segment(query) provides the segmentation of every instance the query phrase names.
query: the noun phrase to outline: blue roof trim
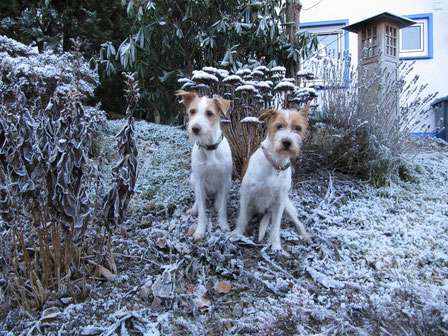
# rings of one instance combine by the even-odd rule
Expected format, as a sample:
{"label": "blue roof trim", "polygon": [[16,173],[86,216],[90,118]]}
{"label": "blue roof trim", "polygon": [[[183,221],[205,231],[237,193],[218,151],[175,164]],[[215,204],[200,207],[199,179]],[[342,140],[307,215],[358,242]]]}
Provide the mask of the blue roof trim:
{"label": "blue roof trim", "polygon": [[[341,25],[345,26],[348,25],[349,21],[348,19],[342,19],[340,20],[319,21],[311,22],[300,23],[300,28],[304,28],[321,27],[336,25]],[[349,38],[348,31],[343,31],[344,37],[344,46],[345,50],[349,50]]]}
{"label": "blue roof trim", "polygon": [[419,57],[400,58],[400,60],[416,60],[429,59],[433,59],[433,14],[431,13],[424,13],[424,14],[402,15],[405,17],[414,20],[427,20],[427,27],[428,51],[428,55]]}

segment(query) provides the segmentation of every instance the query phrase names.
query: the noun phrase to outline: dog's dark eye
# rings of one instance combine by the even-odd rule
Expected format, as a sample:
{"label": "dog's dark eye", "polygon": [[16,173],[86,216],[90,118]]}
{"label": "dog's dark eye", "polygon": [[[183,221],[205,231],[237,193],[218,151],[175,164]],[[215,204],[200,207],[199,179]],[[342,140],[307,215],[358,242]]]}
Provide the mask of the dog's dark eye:
{"label": "dog's dark eye", "polygon": [[295,130],[299,132],[303,129],[299,126],[296,126],[295,129]]}
{"label": "dog's dark eye", "polygon": [[278,124],[277,127],[278,131],[279,130],[283,128],[282,124]]}
{"label": "dog's dark eye", "polygon": [[194,109],[192,109],[188,112],[192,115],[196,113],[196,110]]}
{"label": "dog's dark eye", "polygon": [[206,110],[206,114],[208,117],[212,117],[213,116],[213,112],[209,110],[207,112]]}

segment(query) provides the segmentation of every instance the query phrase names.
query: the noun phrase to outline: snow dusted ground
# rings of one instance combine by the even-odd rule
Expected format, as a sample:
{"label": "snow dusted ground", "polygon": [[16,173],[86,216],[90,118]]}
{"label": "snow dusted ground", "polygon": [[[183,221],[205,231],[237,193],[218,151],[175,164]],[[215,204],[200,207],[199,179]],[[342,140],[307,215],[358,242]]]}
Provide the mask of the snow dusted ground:
{"label": "snow dusted ground", "polygon": [[[264,242],[255,242],[258,223],[254,220],[247,233],[247,240],[233,243],[216,226],[214,212],[210,213],[212,224],[204,241],[195,244],[187,233],[196,220],[184,213],[194,200],[189,183],[189,144],[184,130],[136,121],[139,151],[139,175],[136,194],[131,201],[129,219],[125,224],[126,232],[116,230],[112,243],[118,272],[110,282],[105,279],[97,280],[87,301],[78,303],[62,300],[47,302],[45,308],[57,307],[60,313],[50,319],[41,319],[41,312],[0,311],[0,335],[37,334],[56,335],[295,335],[447,335],[448,331],[448,156],[446,148],[433,143],[410,161],[412,182],[397,181],[388,187],[374,188],[361,181],[332,172],[320,170],[309,174],[300,173],[300,166],[296,167],[295,181],[291,195],[302,220],[313,235],[311,243],[305,244],[289,222],[283,221],[282,244],[292,257],[286,258],[272,255]],[[101,146],[110,168],[114,163],[115,135],[123,125],[124,121],[108,121],[108,131]],[[229,223],[234,224],[238,209],[238,182],[234,181],[229,202]]]}

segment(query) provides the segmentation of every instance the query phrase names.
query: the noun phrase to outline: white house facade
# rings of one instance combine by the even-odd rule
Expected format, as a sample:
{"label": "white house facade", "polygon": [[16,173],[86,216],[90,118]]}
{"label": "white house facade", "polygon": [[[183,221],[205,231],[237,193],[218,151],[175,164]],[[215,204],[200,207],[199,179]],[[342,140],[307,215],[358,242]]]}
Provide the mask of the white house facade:
{"label": "white house facade", "polygon": [[399,30],[399,58],[405,61],[415,61],[414,72],[419,75],[421,84],[428,84],[427,92],[439,92],[439,96],[448,96],[448,0],[397,0],[393,1],[387,0],[368,1],[352,0],[302,0],[301,22],[300,28],[317,34],[321,46],[325,46],[327,53],[335,55],[348,50],[352,56],[352,61],[356,64],[358,57],[358,35],[342,29],[342,27],[361,21],[384,12],[388,12],[411,19],[417,24]]}

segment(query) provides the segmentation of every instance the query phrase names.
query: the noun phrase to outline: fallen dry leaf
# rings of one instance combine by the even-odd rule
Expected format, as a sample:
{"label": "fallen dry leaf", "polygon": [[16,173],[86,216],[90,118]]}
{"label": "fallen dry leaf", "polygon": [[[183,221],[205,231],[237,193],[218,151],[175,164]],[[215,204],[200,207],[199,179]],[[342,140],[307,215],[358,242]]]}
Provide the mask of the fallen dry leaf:
{"label": "fallen dry leaf", "polygon": [[113,273],[106,268],[100,265],[98,265],[98,272],[109,281],[115,281],[116,277]]}
{"label": "fallen dry leaf", "polygon": [[151,287],[152,292],[155,298],[158,297],[164,299],[171,299],[173,298],[174,286],[173,280],[169,271],[170,270],[165,270],[162,275],[159,275]]}
{"label": "fallen dry leaf", "polygon": [[60,311],[57,307],[52,307],[47,309],[42,312],[42,317],[40,318],[40,322],[43,323],[50,323],[56,321],[61,312]]}
{"label": "fallen dry leaf", "polygon": [[160,248],[162,248],[162,249],[166,247],[166,243],[167,244],[165,239],[161,238],[156,241],[156,245]]}
{"label": "fallen dry leaf", "polygon": [[192,236],[194,233],[196,228],[194,224],[190,225],[190,226],[187,233],[188,236]]}
{"label": "fallen dry leaf", "polygon": [[190,249],[189,248],[186,244],[182,243],[177,243],[175,244],[175,248],[179,253],[183,254],[187,254],[190,253]]}
{"label": "fallen dry leaf", "polygon": [[211,305],[211,301],[207,299],[202,297],[203,298],[195,298],[194,301],[198,308],[198,309],[203,310],[204,310],[210,307]]}
{"label": "fallen dry leaf", "polygon": [[230,283],[222,281],[223,282],[221,282],[217,284],[213,287],[216,292],[220,294],[226,294],[230,291],[231,287],[232,287]]}
{"label": "fallen dry leaf", "polygon": [[71,297],[64,297],[60,299],[62,303],[67,304],[69,304],[73,302],[73,298]]}

